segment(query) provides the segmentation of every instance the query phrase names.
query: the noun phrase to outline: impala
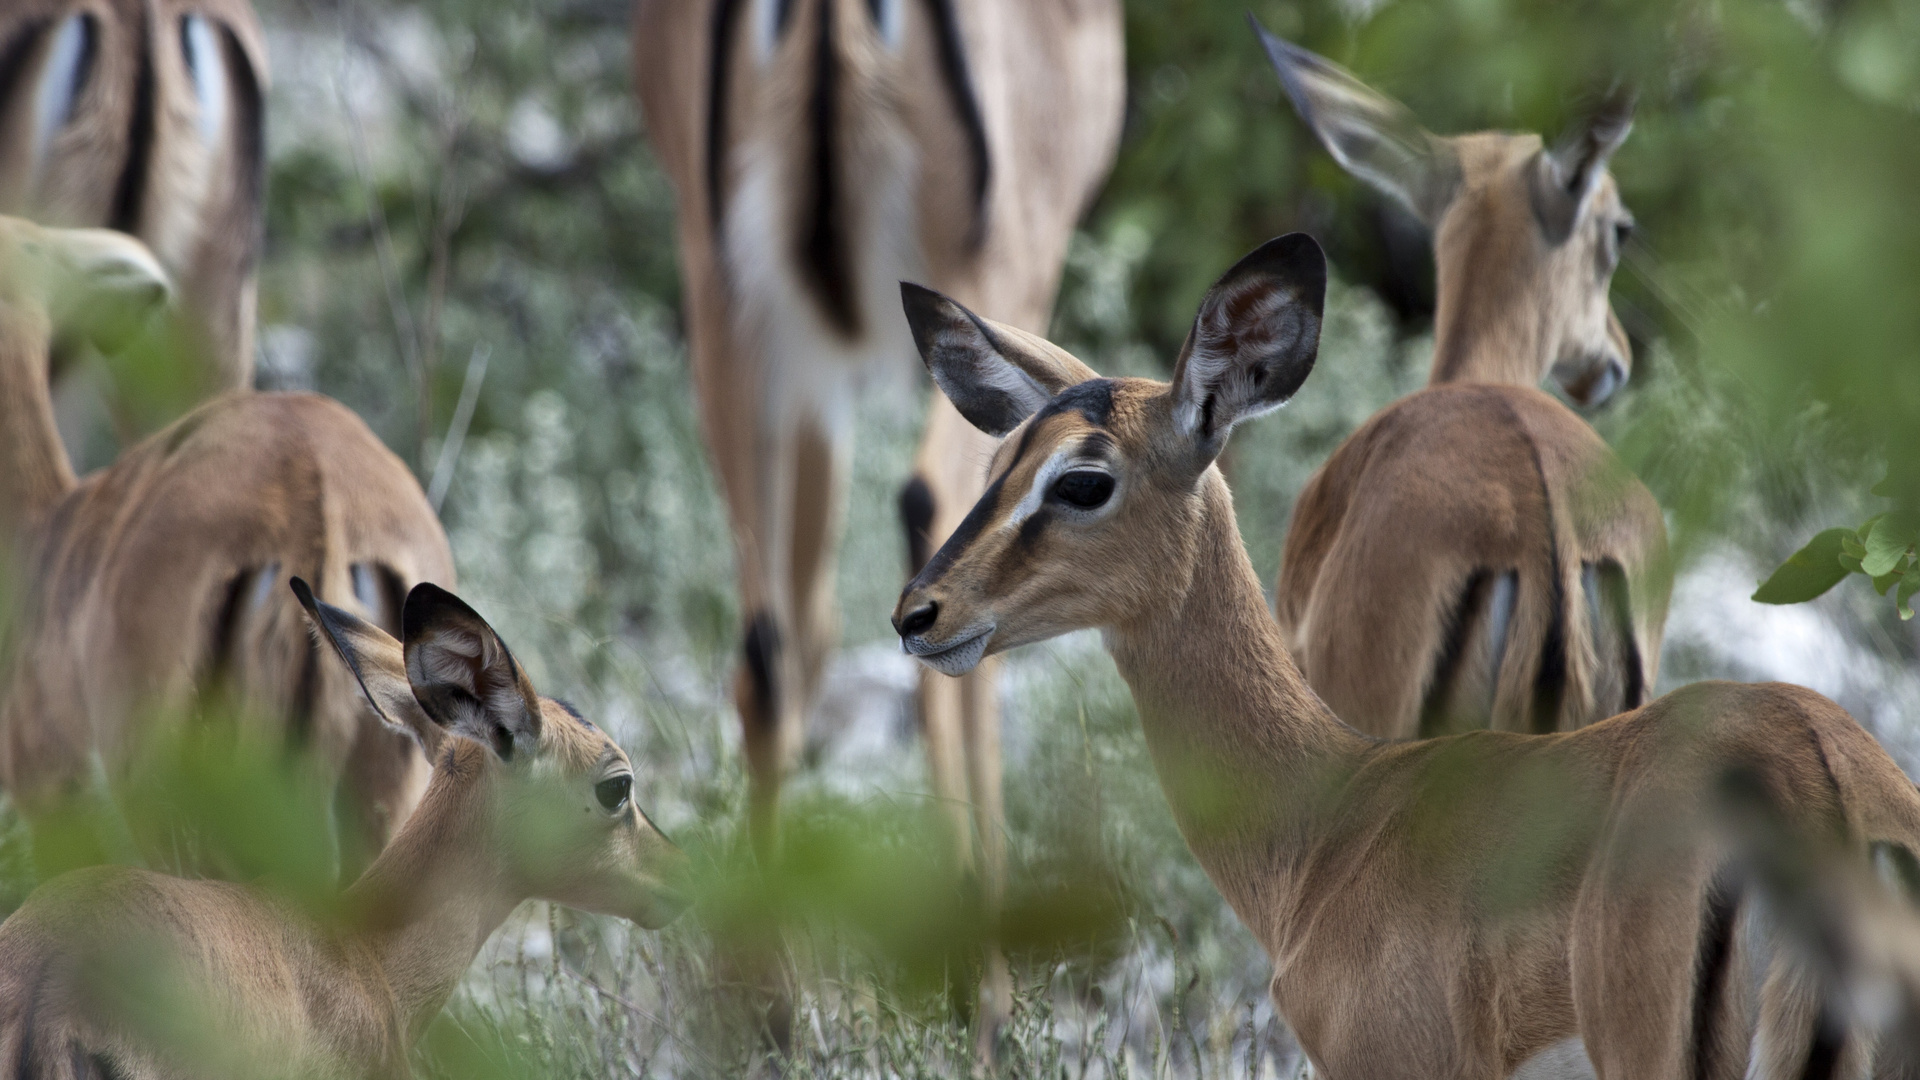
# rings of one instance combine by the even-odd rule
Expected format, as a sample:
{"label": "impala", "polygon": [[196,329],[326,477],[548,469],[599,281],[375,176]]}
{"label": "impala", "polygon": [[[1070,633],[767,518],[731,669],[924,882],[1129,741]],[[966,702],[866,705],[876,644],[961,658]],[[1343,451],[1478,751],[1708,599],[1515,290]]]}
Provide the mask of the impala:
{"label": "impala", "polygon": [[1575,402],[1598,404],[1626,381],[1632,350],[1607,298],[1610,280],[1633,224],[1606,165],[1631,128],[1630,106],[1620,99],[1548,149],[1536,135],[1484,133],[1442,139],[1423,130],[1408,112],[1322,58],[1272,36],[1254,23],[1296,109],[1341,165],[1410,209],[1434,231],[1437,295],[1433,367],[1428,387],[1380,411],[1342,444],[1302,489],[1292,512],[1277,589],[1276,617],[1306,680],[1337,714],[1366,733],[1405,738],[1483,727],[1520,731],[1568,730],[1644,704],[1654,683],[1672,578],[1663,519],[1653,497],[1584,421],[1537,386],[1549,374]]}
{"label": "impala", "polygon": [[[160,737],[204,702],[218,698],[259,724],[252,733],[307,756],[325,779],[346,776],[340,807],[354,856],[371,856],[420,797],[429,768],[410,739],[390,733],[364,708],[351,682],[321,662],[295,605],[273,584],[297,570],[377,623],[398,630],[401,601],[415,582],[454,580],[448,541],[412,474],[349,410],[309,394],[231,394],[216,399],[127,451],[112,465],[77,482],[54,426],[47,370],[57,322],[83,322],[89,306],[146,311],[167,295],[167,277],[143,244],[115,231],[45,229],[19,219],[0,217],[0,570],[20,582],[9,679],[0,698],[0,782],[30,819],[44,820],[74,799],[116,795],[147,768]],[[164,815],[140,815],[138,844],[148,858],[166,858],[178,840]],[[71,854],[84,860],[104,856],[95,836]]]}
{"label": "impala", "polygon": [[1344,724],[1314,693],[1291,659],[1240,539],[1228,486],[1215,464],[1234,424],[1282,404],[1306,379],[1317,350],[1326,268],[1317,244],[1300,233],[1269,242],[1234,266],[1205,297],[1168,383],[1102,378],[1058,348],[976,316],[941,295],[906,285],[905,302],[935,380],[961,413],[988,430],[1013,430],[995,454],[988,491],[901,596],[893,618],[907,650],[938,671],[960,675],[996,652],[1083,628],[1097,628],[1133,696],[1160,781],[1189,847],[1275,964],[1271,994],[1322,1078],[1499,1077],[1574,1038],[1607,1079],[1859,1076],[1872,1049],[1816,989],[1820,969],[1775,944],[1766,904],[1751,903],[1740,842],[1717,806],[1729,788],[1761,792],[1792,832],[1911,862],[1920,845],[1920,793],[1865,731],[1827,698],[1787,684],[1699,684],[1575,733],[1476,732],[1422,741],[1379,741]]}
{"label": "impala", "polygon": [[[1003,320],[1035,330],[1044,329],[1073,226],[1113,159],[1123,108],[1122,20],[1117,0],[640,0],[635,17],[635,72],[652,142],[677,190],[686,317],[704,437],[730,507],[745,632],[735,690],[749,775],[751,832],[763,858],[773,853],[779,781],[794,760],[837,629],[832,582],[847,481],[852,399],[863,377],[912,364],[913,344],[893,302],[898,279],[928,280]],[[996,906],[1005,876],[997,705],[990,667],[957,682],[922,680],[918,700],[935,791],[951,814],[958,861],[976,873],[988,904]],[[936,396],[900,506],[913,570],[973,503],[994,432],[976,432]],[[994,964],[989,1012],[1005,1015],[1004,977]]]}
{"label": "impala", "polygon": [[78,870],[47,883],[0,927],[0,1058],[20,1077],[298,1076],[406,1077],[409,1048],[442,1006],[484,942],[522,900],[538,897],[659,928],[678,914],[685,857],[633,802],[633,765],[613,741],[562,703],[539,695],[492,628],[455,596],[426,583],[405,597],[402,642],[338,608],[319,603],[297,577],[292,586],[318,631],[345,662],[338,673],[358,682],[379,716],[422,743],[436,765],[422,805],[325,922],[300,915],[283,899],[243,885],[187,880],[117,866]]}
{"label": "impala", "polygon": [[207,390],[251,386],[256,267],[261,243],[265,53],[263,36],[248,0],[9,0],[0,13],[0,210],[57,225],[109,227],[142,238],[178,286],[196,351],[208,360]]}

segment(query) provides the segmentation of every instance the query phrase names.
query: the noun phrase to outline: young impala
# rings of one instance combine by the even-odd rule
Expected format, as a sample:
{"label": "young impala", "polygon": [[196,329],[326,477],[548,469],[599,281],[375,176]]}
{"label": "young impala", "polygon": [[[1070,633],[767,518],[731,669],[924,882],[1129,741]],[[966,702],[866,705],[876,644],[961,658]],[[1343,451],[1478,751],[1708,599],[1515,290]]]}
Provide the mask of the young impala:
{"label": "young impala", "polygon": [[[162,302],[168,291],[166,275],[139,241],[112,231],[54,229],[0,216],[0,575],[20,584],[4,615],[13,616],[12,643],[0,664],[0,780],[18,808],[39,826],[81,803],[122,795],[155,765],[156,748],[210,702],[257,722],[239,733],[269,753],[291,751],[316,766],[326,787],[342,780],[339,804],[349,856],[362,868],[421,796],[429,768],[410,740],[392,734],[367,711],[352,683],[321,659],[295,606],[275,584],[294,571],[310,576],[325,595],[396,631],[406,590],[419,581],[453,582],[453,565],[445,535],[413,475],[355,415],[331,400],[308,394],[229,393],[126,451],[114,464],[77,482],[55,427],[47,377],[51,341],[87,324],[91,309],[118,306],[122,328]],[[129,820],[142,856],[177,865],[180,824],[170,814],[140,813]],[[45,869],[107,857],[98,828],[74,843],[37,847]],[[223,873],[244,872],[218,852],[188,864]]]}
{"label": "young impala", "polygon": [[994,456],[989,487],[961,526],[903,592],[893,617],[906,649],[940,672],[959,675],[996,652],[1095,626],[1132,691],[1150,753],[1181,830],[1203,867],[1274,961],[1273,998],[1322,1078],[1504,1077],[1529,1059],[1576,1038],[1606,1080],[1862,1076],[1873,1048],[1817,988],[1821,970],[1775,930],[1768,905],[1751,902],[1740,842],[1718,808],[1727,790],[1758,792],[1795,835],[1844,843],[1858,861],[1871,849],[1909,866],[1920,845],[1920,794],[1870,736],[1830,700],[1793,685],[1702,683],[1574,733],[1477,732],[1423,741],[1379,742],[1342,723],[1312,691],[1292,661],[1240,539],[1230,493],[1215,463],[1236,423],[1279,406],[1304,382],[1316,354],[1326,269],[1318,245],[1299,233],[1270,242],[1232,267],[1203,300],[1171,383],[1103,378],[1049,343],[978,317],[942,296],[907,285],[906,307],[935,380],[963,414],[988,430],[1014,429]]}
{"label": "young impala", "polygon": [[[893,304],[898,279],[928,280],[1012,325],[1044,329],[1074,224],[1110,166],[1123,113],[1122,11],[1118,0],[639,0],[634,29],[636,78],[653,145],[676,187],[688,333],[705,438],[731,512],[745,632],[735,690],[750,781],[750,824],[761,855],[772,853],[780,778],[794,761],[838,627],[832,590],[850,453],[850,412],[859,382],[877,372],[911,370],[913,346]],[[959,681],[922,679],[919,703],[934,790],[951,817],[957,859],[975,872],[990,908],[1003,890],[1004,850],[996,692],[990,666]],[[978,473],[996,432],[977,433],[936,396],[900,507],[915,570],[980,492]],[[1004,973],[990,960],[988,1016],[1005,1017]]]}
{"label": "young impala", "polygon": [[1424,131],[1405,109],[1314,54],[1267,34],[1255,25],[1295,107],[1341,165],[1409,208],[1433,229],[1438,291],[1433,366],[1428,388],[1383,409],[1344,442],[1303,488],[1293,509],[1278,583],[1276,612],[1291,650],[1312,688],[1344,719],[1366,733],[1403,738],[1485,727],[1519,731],[1569,730],[1645,703],[1655,680],[1672,577],[1663,519],[1653,497],[1581,418],[1537,387],[1550,374],[1573,400],[1595,405],[1625,383],[1631,348],[1608,302],[1609,282],[1632,226],[1606,165],[1632,123],[1621,100],[1547,149],[1537,136],[1489,133],[1443,138]]}
{"label": "young impala", "polygon": [[116,866],[74,871],[42,886],[0,928],[0,1059],[14,1076],[69,1080],[165,1077],[406,1077],[409,1051],[495,928],[526,898],[543,898],[659,928],[677,915],[686,859],[633,802],[633,766],[615,742],[560,702],[537,694],[503,642],[471,608],[435,585],[417,585],[405,600],[402,642],[342,610],[318,602],[297,577],[292,586],[313,622],[383,719],[420,741],[436,765],[422,806],[325,921],[309,918],[270,893],[246,886],[180,879]]}
{"label": "young impala", "polygon": [[107,227],[141,238],[177,284],[196,356],[206,358],[205,391],[251,386],[256,270],[261,245],[264,166],[265,41],[248,0],[10,0],[0,8],[0,211],[56,225]]}

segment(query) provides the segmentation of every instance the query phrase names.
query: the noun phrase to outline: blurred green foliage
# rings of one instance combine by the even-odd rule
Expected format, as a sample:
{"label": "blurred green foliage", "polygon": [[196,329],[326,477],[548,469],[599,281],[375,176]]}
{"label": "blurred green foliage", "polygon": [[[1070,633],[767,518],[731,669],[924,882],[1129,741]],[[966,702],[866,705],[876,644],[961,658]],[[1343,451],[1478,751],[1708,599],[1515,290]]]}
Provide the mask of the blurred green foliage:
{"label": "blurred green foliage", "polygon": [[[634,751],[642,805],[708,865],[713,915],[656,934],[539,908],[522,912],[490,949],[418,1054],[429,1075],[738,1075],[752,1046],[750,1023],[714,995],[710,934],[733,902],[752,914],[771,902],[735,834],[743,792],[725,689],[736,635],[729,538],[693,417],[681,334],[672,200],[631,101],[625,0],[259,0],[275,64],[267,238],[261,295],[263,387],[314,388],[346,400],[426,479],[436,468],[476,350],[491,357],[444,509],[463,582],[544,687],[565,692]],[[1638,125],[1612,167],[1640,227],[1613,293],[1639,353],[1633,386],[1594,420],[1669,508],[1683,554],[1726,542],[1773,562],[1835,520],[1869,524],[1820,534],[1773,596],[1803,600],[1857,569],[1907,604],[1919,487],[1920,220],[1910,211],[1920,164],[1920,3],[1915,0],[1253,0],[1268,27],[1349,67],[1443,134],[1502,127],[1555,134],[1618,82],[1639,89]],[[1292,113],[1245,23],[1246,0],[1127,0],[1129,112],[1120,162],[1071,253],[1053,334],[1107,373],[1165,375],[1206,285],[1260,240],[1299,227],[1323,239],[1336,275],[1317,372],[1285,413],[1239,433],[1227,460],[1245,536],[1263,575],[1273,574],[1293,494],[1326,453],[1371,412],[1424,381],[1433,281],[1421,226],[1340,170]],[[1145,755],[1125,690],[1089,641],[1033,649],[1009,665],[1008,807],[1018,971],[1014,1074],[1057,1076],[1064,1065],[1165,1075],[1288,1060],[1265,996],[1266,964],[1185,851]],[[795,785],[792,880],[776,883],[809,964],[793,1073],[933,1075],[966,1062],[969,1041],[931,1002],[979,933],[961,883],[935,872],[939,845],[925,815],[834,790],[831,775]],[[864,399],[840,585],[849,645],[882,640],[904,553],[892,510],[927,391],[924,382]],[[325,859],[309,831],[279,844],[279,815],[249,821],[225,800],[271,797],[243,775],[207,781],[204,805],[247,851],[284,852],[301,882]],[[16,905],[32,877],[17,819],[0,820],[0,905]],[[185,383],[142,365],[135,400],[177,412]],[[869,783],[916,791],[918,765]]]}

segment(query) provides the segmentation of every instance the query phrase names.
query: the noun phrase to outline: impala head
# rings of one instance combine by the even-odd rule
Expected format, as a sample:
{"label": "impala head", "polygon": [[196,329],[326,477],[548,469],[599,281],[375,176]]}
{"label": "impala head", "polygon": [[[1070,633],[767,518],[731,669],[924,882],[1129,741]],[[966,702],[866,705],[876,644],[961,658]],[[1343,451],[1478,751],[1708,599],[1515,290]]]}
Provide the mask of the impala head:
{"label": "impala head", "polygon": [[686,855],[658,830],[634,800],[634,770],[625,752],[607,736],[564,704],[537,694],[510,652],[484,620],[455,596],[431,584],[416,585],[405,600],[402,642],[339,608],[316,601],[306,583],[295,577],[291,585],[316,626],[346,662],[382,719],[419,739],[438,770],[453,759],[443,751],[450,739],[469,739],[485,748],[487,765],[501,777],[495,812],[511,882],[525,895],[626,918],[652,929],[670,922],[684,906],[677,888],[685,873]]}
{"label": "impala head", "polygon": [[1235,423],[1280,406],[1301,386],[1316,357],[1325,285],[1325,260],[1317,243],[1302,233],[1272,240],[1236,264],[1205,296],[1169,384],[1147,379],[1104,379],[1066,352],[1031,334],[980,318],[946,297],[914,285],[902,285],[908,322],[936,383],[968,421],[990,434],[1006,436],[991,463],[989,487],[964,521],[903,592],[892,619],[907,651],[946,675],[967,672],[986,655],[1086,627],[1121,626],[1178,603],[1197,553],[1201,501],[1206,483],[1219,483],[1213,465]]}
{"label": "impala head", "polygon": [[1534,385],[1550,374],[1571,398],[1584,405],[1599,405],[1624,383],[1631,371],[1631,347],[1608,299],[1611,278],[1634,225],[1606,165],[1632,128],[1632,99],[1619,94],[1549,148],[1537,135],[1492,132],[1442,138],[1424,130],[1405,107],[1367,87],[1340,66],[1267,33],[1256,21],[1255,27],[1295,108],[1338,162],[1357,177],[1405,205],[1432,229],[1440,294],[1435,329],[1476,335],[1494,348],[1522,348],[1535,354],[1501,375]]}

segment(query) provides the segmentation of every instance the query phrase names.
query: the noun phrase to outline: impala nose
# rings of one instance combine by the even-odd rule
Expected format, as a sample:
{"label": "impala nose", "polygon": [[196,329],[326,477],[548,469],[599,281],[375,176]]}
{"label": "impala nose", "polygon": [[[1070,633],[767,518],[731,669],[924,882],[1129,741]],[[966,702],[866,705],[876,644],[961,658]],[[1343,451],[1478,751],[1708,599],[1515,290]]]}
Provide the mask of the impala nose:
{"label": "impala nose", "polygon": [[937,620],[939,609],[938,602],[930,601],[904,615],[896,615],[893,620],[894,627],[900,636],[905,637],[919,634],[932,627]]}

